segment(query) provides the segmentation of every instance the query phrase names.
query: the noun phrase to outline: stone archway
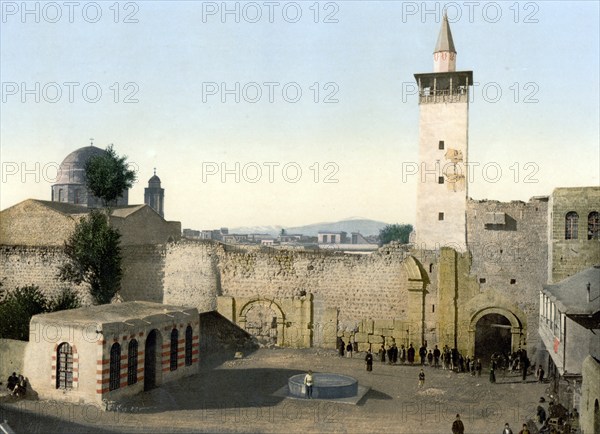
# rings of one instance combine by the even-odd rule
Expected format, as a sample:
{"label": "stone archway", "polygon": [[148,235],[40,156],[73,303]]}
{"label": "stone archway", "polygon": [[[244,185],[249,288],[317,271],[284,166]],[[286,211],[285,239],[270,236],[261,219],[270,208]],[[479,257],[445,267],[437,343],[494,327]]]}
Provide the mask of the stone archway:
{"label": "stone archway", "polygon": [[[469,331],[469,355],[483,354],[487,351],[478,350],[476,346],[478,337],[480,339],[487,337],[492,339],[495,337],[499,339],[498,345],[499,351],[506,351],[515,352],[521,347],[522,339],[526,332],[524,325],[514,313],[507,309],[498,307],[489,307],[480,310],[473,315],[470,322]],[[503,339],[510,340],[510,344],[502,344]],[[482,332],[481,328],[487,329]],[[480,329],[478,334],[478,326]]]}
{"label": "stone archway", "polygon": [[277,346],[283,346],[284,342],[285,316],[280,306],[272,300],[259,298],[246,303],[241,309],[237,321],[239,326],[254,336],[264,345],[271,343]]}

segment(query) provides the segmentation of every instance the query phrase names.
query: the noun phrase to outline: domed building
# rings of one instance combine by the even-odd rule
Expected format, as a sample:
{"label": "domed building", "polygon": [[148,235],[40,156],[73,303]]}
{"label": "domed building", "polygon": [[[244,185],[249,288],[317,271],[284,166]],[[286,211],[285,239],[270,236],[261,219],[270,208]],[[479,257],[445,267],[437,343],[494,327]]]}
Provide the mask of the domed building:
{"label": "domed building", "polygon": [[[86,184],[85,167],[86,163],[91,157],[104,155],[106,151],[100,148],[90,145],[76,150],[69,154],[63,161],[60,166],[56,183],[52,187],[52,192],[51,201],[66,203],[84,206],[92,208],[98,207],[102,207],[102,201],[96,197],[87,189]],[[126,189],[113,205],[120,206],[128,204],[128,190]]]}

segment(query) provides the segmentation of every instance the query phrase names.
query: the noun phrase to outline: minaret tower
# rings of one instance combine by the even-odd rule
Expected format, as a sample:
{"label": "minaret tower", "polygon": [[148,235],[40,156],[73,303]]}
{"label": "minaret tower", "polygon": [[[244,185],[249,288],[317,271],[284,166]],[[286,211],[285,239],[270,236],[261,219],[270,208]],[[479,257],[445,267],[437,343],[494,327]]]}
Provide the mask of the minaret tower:
{"label": "minaret tower", "polygon": [[149,179],[148,184],[148,188],[145,188],[144,197],[144,203],[148,205],[156,211],[160,216],[164,218],[164,190],[161,186],[161,182],[160,178],[156,174],[156,169],[154,169],[154,175]]}
{"label": "minaret tower", "polygon": [[434,73],[414,74],[418,84],[420,113],[419,128],[419,175],[417,194],[416,247],[420,249],[435,250],[444,246],[451,247],[461,252],[466,251],[466,234],[467,172],[469,88],[473,83],[473,71],[456,71],[456,51],[447,17],[444,15],[434,54]]}

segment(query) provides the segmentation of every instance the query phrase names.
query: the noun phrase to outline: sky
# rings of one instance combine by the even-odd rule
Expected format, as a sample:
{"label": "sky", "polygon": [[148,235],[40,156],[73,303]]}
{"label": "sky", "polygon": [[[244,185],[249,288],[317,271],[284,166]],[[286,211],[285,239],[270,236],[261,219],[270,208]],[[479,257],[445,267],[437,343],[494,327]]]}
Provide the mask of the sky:
{"label": "sky", "polygon": [[0,210],[30,198],[48,200],[59,163],[73,150],[91,144],[103,148],[112,143],[119,155],[126,155],[139,179],[129,193],[129,203],[143,203],[144,188],[155,167],[165,190],[165,219],[181,221],[184,228],[207,229],[222,227],[270,225],[292,226],[360,217],[389,223],[415,223],[417,175],[411,173],[418,161],[419,109],[413,74],[433,71],[433,49],[446,9],[457,52],[457,70],[473,70],[474,80],[469,111],[469,159],[473,168],[468,195],[475,199],[522,200],[550,194],[555,187],[598,185],[600,172],[599,103],[599,2],[512,2],[288,1],[226,2],[174,1],[102,2],[1,2],[0,77],[2,81],[0,111]]}

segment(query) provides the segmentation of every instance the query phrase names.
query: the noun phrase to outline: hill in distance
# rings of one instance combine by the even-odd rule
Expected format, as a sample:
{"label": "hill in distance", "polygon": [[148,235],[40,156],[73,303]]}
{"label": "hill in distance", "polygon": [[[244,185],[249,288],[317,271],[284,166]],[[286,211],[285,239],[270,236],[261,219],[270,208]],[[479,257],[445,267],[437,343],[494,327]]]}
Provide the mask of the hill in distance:
{"label": "hill in distance", "polygon": [[317,236],[318,231],[329,231],[336,232],[343,231],[349,234],[352,232],[360,232],[363,236],[378,235],[380,230],[388,224],[384,222],[361,218],[350,218],[335,222],[326,222],[294,227],[285,227],[277,225],[273,226],[264,226],[242,227],[229,228],[229,233],[244,234],[251,234],[255,233],[268,234],[275,236],[280,235],[281,229],[285,229],[287,234],[302,234],[308,236]]}

